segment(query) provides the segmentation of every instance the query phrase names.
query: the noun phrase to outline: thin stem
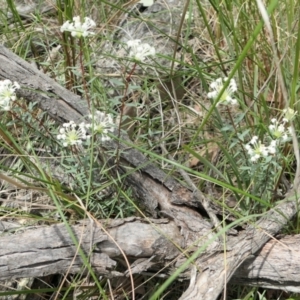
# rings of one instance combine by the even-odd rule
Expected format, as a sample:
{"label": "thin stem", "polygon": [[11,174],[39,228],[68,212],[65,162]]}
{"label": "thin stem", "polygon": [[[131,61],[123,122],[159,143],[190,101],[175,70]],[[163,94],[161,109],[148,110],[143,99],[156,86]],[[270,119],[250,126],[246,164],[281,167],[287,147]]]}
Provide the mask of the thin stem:
{"label": "thin stem", "polygon": [[[129,85],[130,80],[131,82],[131,78],[136,68],[137,64],[136,62],[135,62],[130,72],[126,78],[125,81],[125,87],[123,96],[120,111],[120,116],[118,130],[118,140],[120,140],[121,132],[121,127],[123,115],[124,113],[126,96],[128,91]],[[117,157],[116,162],[118,167],[119,161],[119,152],[120,144],[118,141],[117,153],[116,155]]]}
{"label": "thin stem", "polygon": [[236,124],[235,124],[230,111],[229,107],[227,105],[227,110],[230,120],[235,132],[237,138],[241,146],[241,148],[244,154],[245,158],[247,157],[243,142],[243,140],[242,142],[240,138],[239,138],[237,133],[238,133],[236,126]]}
{"label": "thin stem", "polygon": [[80,65],[82,77],[82,81],[85,93],[86,98],[88,105],[90,111],[91,109],[91,101],[89,95],[88,89],[87,87],[87,83],[85,79],[85,74],[83,60],[83,46],[84,48],[83,42],[83,38],[80,38],[79,41],[80,50],[79,57],[80,61]]}

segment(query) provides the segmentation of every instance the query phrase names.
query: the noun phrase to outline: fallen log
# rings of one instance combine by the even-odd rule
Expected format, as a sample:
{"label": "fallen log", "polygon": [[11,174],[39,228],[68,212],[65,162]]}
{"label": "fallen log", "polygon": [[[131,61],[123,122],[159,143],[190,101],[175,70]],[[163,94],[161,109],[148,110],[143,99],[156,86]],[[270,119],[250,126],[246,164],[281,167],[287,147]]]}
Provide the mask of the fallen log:
{"label": "fallen log", "polygon": [[[83,266],[82,260],[78,252],[77,247],[72,240],[64,224],[57,225],[25,230],[14,228],[14,231],[18,230],[17,234],[7,234],[0,238],[1,244],[6,246],[0,248],[0,280],[25,277],[35,277],[58,273],[65,273],[69,270],[70,273],[76,273],[81,271]],[[168,241],[167,237],[171,239],[175,244],[181,245],[183,240],[175,224],[166,220],[155,221],[155,228],[145,223],[137,218],[129,218],[122,220],[102,220],[109,235],[114,238],[128,257],[134,259],[154,256],[158,257],[164,257],[165,261],[171,260],[180,254],[178,249],[173,244]],[[123,259],[119,249],[106,233],[100,227],[92,223],[84,222],[84,223],[72,226],[72,230],[78,241],[78,244],[89,259],[94,271],[99,275],[110,277],[114,277],[122,274],[114,271],[117,264],[116,258]],[[8,226],[7,224],[0,224],[0,228],[4,228]]]}
{"label": "fallen log", "polygon": [[[81,248],[89,259],[92,267],[98,276],[105,276],[109,278],[123,277],[128,274],[128,270],[124,272],[119,272],[115,270],[118,261],[125,261],[119,247],[121,247],[129,261],[133,263],[130,270],[134,274],[144,274],[156,276],[163,275],[167,277],[175,270],[171,262],[182,254],[177,247],[183,245],[184,239],[175,223],[166,219],[156,219],[148,220],[153,224],[145,223],[143,219],[133,217],[120,220],[100,220],[96,223],[85,221],[71,227]],[[64,224],[28,229],[6,222],[0,222],[0,232],[6,236],[0,236],[0,244],[5,246],[0,248],[0,281],[8,279],[27,277],[39,277],[59,273],[69,273],[74,274],[83,271],[84,264],[78,252],[77,246],[70,237]],[[281,289],[288,292],[300,293],[300,253],[299,249],[300,235],[295,235],[271,240],[258,252],[247,259],[237,270],[229,283],[276,289]],[[190,272],[180,276],[180,280],[189,280]],[[101,224],[105,224],[106,234],[102,229]]]}
{"label": "fallen log", "polygon": [[296,235],[294,236],[286,236],[278,240],[274,239],[270,240],[261,250],[248,259],[237,269],[232,278],[231,283],[247,285],[275,289],[280,289],[288,292],[299,293],[300,289],[299,275],[300,269],[298,264],[300,251],[299,253],[300,235]]}

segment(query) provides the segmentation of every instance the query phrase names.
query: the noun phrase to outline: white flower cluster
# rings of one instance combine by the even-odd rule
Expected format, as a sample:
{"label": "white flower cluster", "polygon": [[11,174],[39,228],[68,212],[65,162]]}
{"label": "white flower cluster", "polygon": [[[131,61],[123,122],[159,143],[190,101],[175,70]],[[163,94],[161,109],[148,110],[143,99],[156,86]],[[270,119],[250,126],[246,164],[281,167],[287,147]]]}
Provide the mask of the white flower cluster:
{"label": "white flower cluster", "polygon": [[156,52],[154,47],[153,47],[146,43],[141,43],[141,40],[137,39],[138,40],[131,40],[127,42],[127,45],[130,50],[129,53],[129,57],[130,57],[138,61],[144,62],[143,61],[149,56],[154,56]]}
{"label": "white flower cluster", "polygon": [[16,95],[15,91],[20,88],[19,84],[16,82],[12,83],[10,80],[6,79],[1,81],[0,82],[0,110],[2,110],[6,111],[10,110],[11,105],[11,101],[15,101],[16,99]]}
{"label": "white flower cluster", "polygon": [[78,125],[73,121],[68,122],[70,123],[64,123],[60,129],[58,134],[57,137],[58,140],[62,140],[63,144],[64,147],[78,145],[82,144],[83,140],[85,140],[90,137],[87,134],[86,128],[86,124],[82,123]]}
{"label": "white flower cluster", "polygon": [[288,127],[286,126],[287,120],[286,118],[283,119],[281,123],[275,118],[274,118],[270,120],[272,124],[269,125],[269,129],[272,137],[279,142],[287,142],[289,139],[291,135],[291,127]]}
{"label": "white flower cluster", "polygon": [[[219,102],[218,100],[217,106],[221,104],[226,105],[230,104],[233,105],[237,104],[237,100],[232,97],[235,92],[237,91],[237,87],[236,83],[234,79],[231,79],[229,84],[220,97]],[[210,88],[211,90],[212,91],[207,94],[208,98],[215,99],[219,97],[220,93],[224,86],[224,81],[225,83],[228,79],[226,76],[224,79],[220,78],[217,79],[210,84]]]}
{"label": "white flower cluster", "polygon": [[292,121],[295,117],[296,116],[296,112],[292,109],[291,108],[287,108],[283,110],[284,116],[283,121],[287,123],[288,122]]}
{"label": "white flower cluster", "polygon": [[92,123],[87,125],[88,128],[91,128],[92,132],[96,134],[100,134],[101,136],[101,141],[103,142],[111,139],[108,135],[109,132],[113,132],[114,131],[113,120],[112,116],[99,111],[95,111],[94,115],[90,114],[89,117],[91,119]]}
{"label": "white flower cluster", "polygon": [[258,160],[262,157],[267,157],[269,153],[269,148],[264,145],[261,141],[259,141],[257,136],[253,136],[251,140],[248,144],[245,145],[245,149],[246,149],[248,153],[251,158],[249,159],[253,162],[255,162]]}
{"label": "white flower cluster", "polygon": [[[187,11],[185,15],[184,14],[184,19],[185,21],[189,20],[193,20],[194,18],[194,14],[188,11]],[[180,15],[182,18],[182,13]]]}
{"label": "white flower cluster", "polygon": [[140,0],[141,1],[137,2],[143,5],[141,6],[148,7],[154,4],[154,0]]}
{"label": "white flower cluster", "polygon": [[286,125],[294,118],[295,114],[294,110],[289,108],[289,109],[283,110],[285,116],[280,123],[276,118],[271,119],[271,123],[268,128],[270,133],[271,141],[269,146],[265,146],[261,141],[259,141],[257,136],[253,136],[253,137],[249,143],[245,145],[245,149],[246,149],[249,155],[252,162],[257,162],[260,158],[264,157],[268,157],[269,154],[272,155],[276,154],[279,145],[286,142],[290,139],[291,135],[291,127]]}
{"label": "white flower cluster", "polygon": [[73,17],[73,22],[67,21],[61,26],[60,31],[63,32],[67,31],[70,32],[73,37],[81,38],[82,37],[86,37],[90,35],[93,35],[94,33],[90,31],[88,31],[96,26],[96,23],[91,19],[87,17],[84,18],[84,23],[81,23],[79,15],[75,17]]}
{"label": "white flower cluster", "polygon": [[91,138],[87,131],[90,128],[93,134],[99,134],[102,142],[110,140],[108,133],[113,131],[114,129],[113,119],[110,114],[106,114],[97,110],[94,115],[89,115],[89,118],[93,120],[91,124],[80,123],[78,126],[73,120],[68,123],[64,123],[59,130],[59,134],[57,135],[57,139],[62,141],[64,147],[78,145],[82,145],[83,141]]}

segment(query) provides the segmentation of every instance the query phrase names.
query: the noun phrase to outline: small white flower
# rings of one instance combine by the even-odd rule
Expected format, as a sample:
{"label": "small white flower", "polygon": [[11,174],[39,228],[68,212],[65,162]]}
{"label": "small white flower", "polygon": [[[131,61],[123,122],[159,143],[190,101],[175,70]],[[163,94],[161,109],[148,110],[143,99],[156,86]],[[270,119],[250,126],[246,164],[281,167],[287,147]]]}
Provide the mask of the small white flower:
{"label": "small white flower", "polygon": [[154,0],[140,0],[141,1],[137,2],[143,5],[141,6],[148,7],[154,4]]}
{"label": "small white flower", "polygon": [[73,122],[75,121],[70,121],[69,123],[65,123],[64,122],[63,127],[60,128],[59,133],[57,136],[57,140],[62,140],[63,144],[64,147],[83,144],[82,143],[82,141],[90,137],[88,136],[85,128],[86,124],[82,123],[78,125]]}
{"label": "small white flower", "polygon": [[283,110],[284,116],[283,120],[284,122],[288,122],[292,121],[295,117],[296,113],[293,109],[289,108]]}
{"label": "small white flower", "polygon": [[269,125],[269,129],[271,134],[273,138],[280,142],[284,142],[288,141],[291,134],[290,127],[285,127],[287,120],[283,119],[282,123],[281,123],[275,118],[274,118],[270,120],[272,124]]}
{"label": "small white flower", "polygon": [[[225,105],[230,104],[234,105],[237,104],[237,100],[231,97],[237,90],[237,86],[236,83],[234,79],[231,79],[229,85],[224,91],[220,98],[218,104],[217,102],[217,106],[221,104]],[[219,96],[220,92],[223,88],[224,84],[228,79],[229,78],[218,78],[210,84],[210,87],[212,91],[207,94],[208,98],[216,99]]]}
{"label": "small white flower", "polygon": [[271,154],[275,154],[277,151],[277,142],[276,140],[272,140],[269,146],[268,147],[268,152]]}
{"label": "small white flower", "polygon": [[106,114],[100,111],[95,111],[94,115],[90,114],[89,117],[92,121],[92,123],[87,125],[88,128],[92,128],[92,131],[97,134],[101,134],[101,140],[102,142],[110,140],[110,138],[108,135],[109,132],[113,132],[114,130],[114,124],[112,116],[110,114]]}
{"label": "small white flower", "polygon": [[72,33],[70,34],[74,37],[80,38],[81,37],[86,37],[90,35],[93,35],[94,33],[90,31],[88,31],[96,26],[96,23],[91,19],[87,17],[84,18],[84,23],[81,23],[79,15],[75,17],[73,17],[73,22],[67,21],[61,26],[60,31],[62,32],[64,32],[67,31]]}
{"label": "small white flower", "polygon": [[269,153],[269,148],[259,141],[257,136],[253,136],[253,137],[249,143],[245,145],[245,149],[246,149],[250,157],[250,159],[252,162],[256,162],[259,158],[263,157],[267,157]]}
{"label": "small white flower", "polygon": [[[188,13],[187,11],[184,17],[185,21],[190,19],[193,20],[194,18],[194,14],[188,11]],[[180,15],[182,18],[182,13]]]}
{"label": "small white flower", "polygon": [[7,111],[10,110],[10,102],[16,100],[16,96],[15,91],[20,88],[19,84],[16,82],[12,83],[10,80],[6,79],[1,81],[0,82],[0,109]]}
{"label": "small white flower", "polygon": [[127,45],[130,50],[129,55],[129,57],[139,61],[143,61],[149,56],[154,56],[156,52],[155,53],[155,48],[146,43],[141,43],[141,40],[137,40],[131,40],[127,42]]}

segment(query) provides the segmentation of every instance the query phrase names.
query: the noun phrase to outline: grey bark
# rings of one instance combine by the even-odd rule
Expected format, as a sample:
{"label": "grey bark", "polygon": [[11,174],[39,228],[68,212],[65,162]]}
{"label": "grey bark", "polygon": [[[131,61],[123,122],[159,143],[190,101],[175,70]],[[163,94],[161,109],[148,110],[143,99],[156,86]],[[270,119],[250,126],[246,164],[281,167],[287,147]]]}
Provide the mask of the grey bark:
{"label": "grey bark", "polygon": [[[114,270],[118,260],[125,264],[124,258],[117,245],[122,248],[131,265],[131,272],[136,275],[147,271],[148,275],[164,268],[163,274],[169,276],[174,270],[174,266],[170,262],[174,259],[181,256],[181,252],[175,245],[182,247],[185,241],[175,222],[165,219],[151,219],[152,224],[148,224],[139,218],[129,218],[121,220],[103,220],[96,223],[82,222],[71,227],[78,240],[79,245],[89,259],[92,267],[98,276],[104,276],[112,278],[128,276],[128,270],[123,273]],[[23,277],[38,277],[58,273],[73,273],[82,272],[83,263],[76,246],[70,237],[64,224],[29,229],[23,228],[13,223],[1,222],[0,227],[0,244],[6,246],[0,248],[0,280],[12,279]],[[300,235],[295,235],[269,241],[261,250],[247,259],[237,270],[231,279],[230,284],[239,284],[269,288],[281,289],[291,292],[300,292],[300,253],[299,249]],[[188,281],[191,273],[188,272],[180,278]],[[105,226],[106,234],[101,227],[101,224]]]}
{"label": "grey bark", "polygon": [[299,249],[300,238],[299,234],[294,236],[286,236],[278,241],[276,240],[271,240],[257,253],[245,261],[237,270],[233,276],[231,282],[237,284],[244,284],[259,287],[272,288],[276,288],[291,292],[298,293],[300,292],[300,287],[299,276],[300,272],[299,257],[300,254]]}
{"label": "grey bark", "polygon": [[82,116],[86,116],[88,113],[88,108],[86,102],[78,96],[65,89],[48,76],[38,70],[33,66],[22,59],[1,45],[0,48],[0,79],[9,79],[12,81],[16,81],[21,85],[22,89],[18,91],[18,96],[22,97],[32,102],[37,102],[42,109],[55,119],[60,122],[72,120],[76,122],[83,121]]}
{"label": "grey bark", "polygon": [[[13,234],[5,234],[10,223],[0,223],[0,228],[5,236],[0,237],[0,241],[1,245],[6,245],[0,248],[0,280],[24,277],[35,277],[58,273],[65,273],[69,270],[70,273],[82,272],[82,260],[77,250],[77,246],[72,240],[64,224],[56,225],[48,227],[34,228],[24,231],[20,228],[10,228],[9,231],[17,232]],[[176,244],[181,245],[183,240],[175,224],[166,220],[155,221],[155,228],[145,223],[137,218],[129,218],[122,220],[102,220],[105,228],[111,237],[115,239],[127,256],[135,259],[155,256],[157,258],[163,257],[167,261],[175,258],[179,253],[175,246],[166,239],[169,235]],[[115,277],[123,274],[113,271],[117,263],[116,258],[122,259],[122,255],[119,249],[103,230],[98,225],[86,222],[72,226],[72,230],[76,237],[81,248],[89,258],[94,271],[99,275],[103,275],[109,277]]]}

